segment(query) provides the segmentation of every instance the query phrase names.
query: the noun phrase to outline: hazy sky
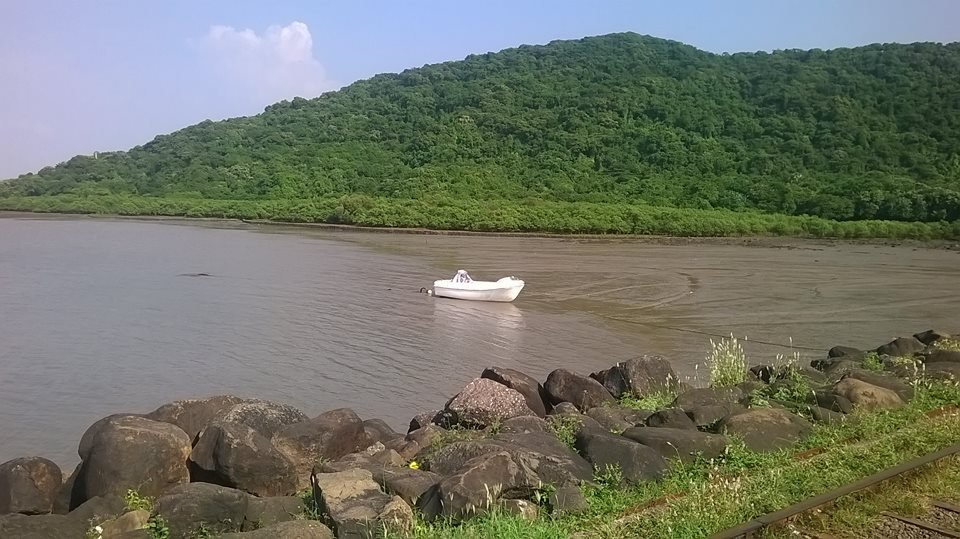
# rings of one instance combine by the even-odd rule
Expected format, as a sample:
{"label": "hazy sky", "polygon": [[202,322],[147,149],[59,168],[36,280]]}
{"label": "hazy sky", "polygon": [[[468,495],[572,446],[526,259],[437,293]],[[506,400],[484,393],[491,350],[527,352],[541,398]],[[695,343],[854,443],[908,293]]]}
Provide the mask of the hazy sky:
{"label": "hazy sky", "polygon": [[267,104],[296,96],[311,97],[373,75],[515,46],[622,31],[629,31],[682,41],[715,53],[793,48],[832,48],[880,42],[960,41],[960,0],[652,1],[555,0],[549,1],[349,1],[135,0],[0,0],[0,179],[31,171],[78,154],[127,148],[199,121],[260,113]]}

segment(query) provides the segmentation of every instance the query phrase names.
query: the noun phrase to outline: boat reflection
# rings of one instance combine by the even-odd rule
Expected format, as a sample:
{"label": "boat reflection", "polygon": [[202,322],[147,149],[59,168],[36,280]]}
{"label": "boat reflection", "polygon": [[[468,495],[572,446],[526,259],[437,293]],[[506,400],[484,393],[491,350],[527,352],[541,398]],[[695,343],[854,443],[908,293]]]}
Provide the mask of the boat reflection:
{"label": "boat reflection", "polygon": [[448,326],[458,331],[467,329],[473,332],[480,332],[498,330],[503,331],[520,330],[524,328],[523,311],[513,303],[469,301],[441,298],[434,298],[434,318],[437,325]]}

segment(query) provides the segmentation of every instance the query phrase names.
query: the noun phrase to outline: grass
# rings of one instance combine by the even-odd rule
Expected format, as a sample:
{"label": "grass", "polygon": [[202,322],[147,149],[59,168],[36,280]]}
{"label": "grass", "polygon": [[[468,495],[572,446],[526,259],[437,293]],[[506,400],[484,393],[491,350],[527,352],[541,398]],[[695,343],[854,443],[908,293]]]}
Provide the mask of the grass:
{"label": "grass", "polygon": [[563,443],[573,449],[575,442],[575,433],[581,426],[581,421],[577,416],[565,415],[549,415],[546,419],[548,425],[555,436]]}
{"label": "grass", "polygon": [[730,339],[722,338],[719,343],[710,340],[711,349],[706,359],[706,363],[710,377],[710,386],[715,387],[730,387],[745,382],[747,369],[745,355],[737,339],[731,334]]}
{"label": "grass", "polygon": [[626,394],[621,397],[620,404],[625,407],[639,410],[656,411],[670,407],[677,396],[677,392],[665,391],[655,392],[640,396],[632,394]]}
{"label": "grass", "polygon": [[864,369],[876,372],[880,372],[884,370],[884,364],[882,360],[876,352],[871,352],[866,354],[861,363]]}
{"label": "grass", "polygon": [[[903,408],[877,412],[855,412],[849,421],[833,425],[817,424],[811,435],[791,451],[754,453],[735,440],[720,459],[684,465],[675,461],[664,480],[627,487],[601,482],[595,487],[584,487],[589,509],[577,515],[546,515],[532,522],[496,510],[457,526],[441,521],[432,523],[418,522],[414,529],[414,537],[465,538],[566,538],[575,533],[584,537],[703,537],[772,510],[776,510],[918,456],[950,445],[960,438],[960,418],[952,415],[930,420],[923,413],[941,406],[960,402],[960,386],[941,382],[916,383],[916,397]],[[795,453],[822,447],[824,452],[805,459],[796,459]],[[635,509],[670,495],[679,495],[645,511]]]}
{"label": "grass", "polygon": [[942,338],[937,340],[933,345],[935,347],[942,350],[960,352],[960,339],[951,337],[949,338]]}

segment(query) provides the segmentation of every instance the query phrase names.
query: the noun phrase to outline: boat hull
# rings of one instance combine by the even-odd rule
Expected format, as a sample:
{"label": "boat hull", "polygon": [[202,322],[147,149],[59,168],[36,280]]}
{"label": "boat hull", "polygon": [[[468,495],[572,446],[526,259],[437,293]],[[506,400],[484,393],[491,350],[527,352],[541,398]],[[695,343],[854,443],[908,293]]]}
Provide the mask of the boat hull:
{"label": "boat hull", "polygon": [[474,282],[469,284],[473,286],[460,285],[446,281],[435,281],[432,294],[437,297],[441,297],[464,300],[498,302],[512,302],[518,297],[524,286],[523,281],[513,280],[509,284]]}

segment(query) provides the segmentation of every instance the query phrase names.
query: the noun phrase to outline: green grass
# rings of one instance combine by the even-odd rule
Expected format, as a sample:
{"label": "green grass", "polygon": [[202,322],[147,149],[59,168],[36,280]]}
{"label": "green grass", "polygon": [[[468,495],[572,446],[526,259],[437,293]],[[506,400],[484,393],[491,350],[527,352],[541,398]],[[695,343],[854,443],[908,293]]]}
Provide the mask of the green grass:
{"label": "green grass", "polygon": [[625,407],[639,410],[654,411],[658,411],[670,407],[677,396],[677,392],[667,391],[655,392],[640,396],[628,393],[624,395],[620,398],[620,404]]}
{"label": "green grass", "polygon": [[732,387],[745,381],[747,369],[745,355],[737,339],[731,334],[730,338],[722,338],[719,343],[710,339],[711,349],[706,359],[706,363],[710,378],[709,382],[711,387]]}
{"label": "green grass", "polygon": [[938,340],[934,343],[934,347],[943,350],[960,352],[960,339],[954,338],[943,338]]}
{"label": "green grass", "polygon": [[864,369],[872,371],[879,372],[884,370],[884,366],[883,362],[879,356],[876,352],[869,352],[863,359],[861,363]]}

